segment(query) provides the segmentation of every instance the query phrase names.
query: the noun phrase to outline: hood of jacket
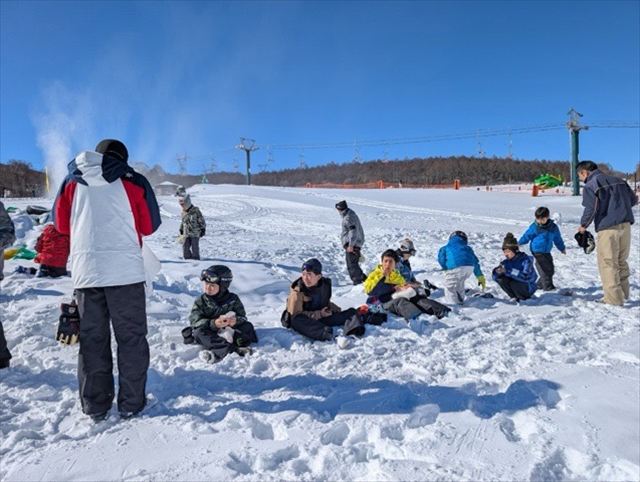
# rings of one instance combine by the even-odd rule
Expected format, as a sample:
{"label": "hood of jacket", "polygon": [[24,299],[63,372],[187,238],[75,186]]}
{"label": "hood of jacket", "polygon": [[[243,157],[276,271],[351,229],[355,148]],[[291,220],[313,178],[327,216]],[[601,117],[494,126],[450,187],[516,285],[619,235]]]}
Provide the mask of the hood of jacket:
{"label": "hood of jacket", "polygon": [[76,156],[68,165],[69,175],[81,184],[91,186],[99,186],[109,184],[126,175],[132,176],[133,170],[128,164],[108,154],[102,154],[91,151],[83,151]]}

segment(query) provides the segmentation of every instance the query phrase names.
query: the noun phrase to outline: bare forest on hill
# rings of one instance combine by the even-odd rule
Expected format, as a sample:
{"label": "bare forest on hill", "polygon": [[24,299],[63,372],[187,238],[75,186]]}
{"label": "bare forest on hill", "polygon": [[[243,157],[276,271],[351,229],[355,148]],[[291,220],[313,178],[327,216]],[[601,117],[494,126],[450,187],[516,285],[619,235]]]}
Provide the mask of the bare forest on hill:
{"label": "bare forest on hill", "polygon": [[29,163],[16,160],[12,160],[5,164],[0,163],[0,197],[30,197],[43,196],[45,193],[45,175],[43,171],[34,170]]}
{"label": "bare forest on hill", "polygon": [[[252,175],[252,183],[257,185],[290,187],[329,183],[336,184],[362,184],[380,181],[405,185],[451,185],[458,178],[462,185],[495,185],[513,183],[530,183],[541,174],[548,173],[561,176],[568,182],[570,178],[570,164],[566,161],[555,161],[537,160],[529,161],[504,158],[484,158],[451,156],[387,161],[379,160],[339,164],[335,163],[312,167],[286,169],[278,171],[259,172]],[[27,161],[12,160],[5,164],[0,163],[0,197],[19,197],[42,196],[45,191],[45,172],[33,169]],[[150,167],[142,163],[131,163],[134,168],[145,175],[153,186],[165,181],[170,181],[187,187],[204,182],[215,184],[246,184],[246,178],[242,172],[219,172],[193,175],[168,173],[159,165]],[[598,164],[602,170],[633,179],[634,175],[640,180],[640,162],[632,174],[614,171],[608,164]]]}

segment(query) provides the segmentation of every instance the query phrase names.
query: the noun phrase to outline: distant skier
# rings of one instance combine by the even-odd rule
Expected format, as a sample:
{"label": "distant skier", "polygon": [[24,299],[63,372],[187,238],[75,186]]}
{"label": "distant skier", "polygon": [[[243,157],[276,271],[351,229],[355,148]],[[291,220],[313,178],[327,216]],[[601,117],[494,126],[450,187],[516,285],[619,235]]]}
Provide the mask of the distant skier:
{"label": "distant skier", "polygon": [[227,354],[235,352],[242,356],[251,352],[249,345],[258,341],[253,325],[247,319],[245,309],[237,294],[228,291],[234,275],[226,265],[214,265],[201,272],[200,278],[202,282],[203,294],[196,299],[189,316],[191,327],[187,328],[185,340],[201,345],[205,350],[200,353],[200,358],[208,362],[215,363],[221,361]]}
{"label": "distant skier", "polygon": [[179,232],[183,240],[183,255],[184,259],[191,259],[200,260],[199,239],[206,234],[206,222],[199,208],[193,205],[191,201],[191,197],[188,194],[183,197],[179,197],[179,202],[182,208],[182,217]]}
{"label": "distant skier", "polygon": [[627,261],[630,252],[631,238],[631,226],[634,222],[633,208],[638,202],[638,198],[625,180],[605,174],[599,170],[597,165],[589,160],[578,163],[576,170],[581,181],[585,182],[582,203],[584,210],[578,232],[585,233],[589,225],[594,221],[596,234],[596,246],[599,272],[604,291],[603,303],[622,306],[629,297],[629,279],[630,273]]}
{"label": "distant skier", "polygon": [[50,277],[55,278],[67,275],[67,262],[69,257],[70,245],[70,239],[68,235],[58,232],[52,222],[46,226],[36,241],[35,250],[38,253],[33,262],[41,264],[37,276],[38,277]]}
{"label": "distant skier", "polygon": [[[15,240],[15,227],[2,202],[0,202],[0,281],[2,281],[4,277],[3,273],[4,263],[4,249],[12,245]],[[10,367],[11,352],[8,349],[1,320],[0,321],[0,369]]]}
{"label": "distant skier", "polygon": [[342,217],[342,224],[341,241],[345,251],[347,268],[350,277],[354,285],[362,283],[366,278],[360,266],[359,261],[361,254],[361,250],[365,240],[364,232],[357,214],[353,210],[349,208],[346,201],[343,200],[334,205]]}
{"label": "distant skier", "polygon": [[507,233],[504,239],[502,247],[505,258],[493,271],[493,278],[510,298],[518,301],[529,299],[535,292],[537,288],[536,282],[537,278],[537,274],[534,268],[534,263],[532,257],[519,250],[518,241],[512,233]]}
{"label": "distant skier", "polygon": [[460,305],[464,303],[465,297],[465,281],[473,274],[476,276],[478,284],[483,290],[486,288],[486,279],[482,272],[478,259],[473,250],[468,244],[468,239],[467,234],[462,231],[455,231],[449,237],[448,243],[439,249],[438,256],[438,261],[445,273],[444,287],[445,293],[445,299],[448,303]]}
{"label": "distant skier", "polygon": [[56,229],[61,233],[70,235],[70,265],[80,317],[80,343],[78,365],[79,389],[83,412],[96,421],[105,420],[112,405],[114,394],[113,366],[109,320],[113,327],[118,349],[117,355],[119,376],[118,409],[122,418],[129,418],[140,412],[146,405],[146,383],[149,360],[145,291],[145,270],[142,254],[142,237],[155,233],[161,222],[159,208],[153,191],[147,179],[128,165],[128,152],[124,144],[117,140],[106,139],[97,144],[95,151],[80,152],[69,164],[69,174],[60,187],[53,209]]}
{"label": "distant skier", "polygon": [[402,317],[409,321],[416,318],[424,313],[441,318],[447,316],[450,309],[437,301],[429,299],[424,295],[419,294],[405,279],[396,268],[399,260],[396,250],[388,249],[381,254],[381,262],[367,277],[364,283],[364,291],[368,295],[367,304],[380,307],[385,310]]}
{"label": "distant skier", "polygon": [[545,291],[551,291],[556,289],[553,282],[553,277],[555,270],[553,259],[551,252],[553,245],[563,254],[566,254],[566,248],[559,229],[553,220],[550,219],[550,213],[548,208],[544,207],[538,207],[535,212],[535,220],[520,238],[518,244],[522,246],[531,243],[530,248],[535,261],[536,266],[539,276],[537,287]]}
{"label": "distant skier", "polygon": [[322,263],[317,259],[311,258],[302,265],[301,276],[292,283],[287,300],[287,307],[283,313],[281,321],[283,325],[313,340],[330,341],[334,339],[333,326],[344,326],[345,335],[353,334],[358,336],[364,334],[364,324],[354,308],[343,310],[331,301],[332,291],[332,279],[322,276]]}

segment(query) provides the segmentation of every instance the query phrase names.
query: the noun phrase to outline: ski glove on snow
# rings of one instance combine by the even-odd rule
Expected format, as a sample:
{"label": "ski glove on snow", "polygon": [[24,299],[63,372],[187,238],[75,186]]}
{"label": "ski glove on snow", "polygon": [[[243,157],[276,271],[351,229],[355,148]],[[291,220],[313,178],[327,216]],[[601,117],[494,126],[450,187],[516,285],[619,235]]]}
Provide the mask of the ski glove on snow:
{"label": "ski glove on snow", "polygon": [[61,303],[61,314],[59,318],[59,322],[56,336],[56,340],[65,345],[72,345],[78,342],[80,331],[80,319],[77,305],[74,303]]}
{"label": "ski glove on snow", "polygon": [[479,275],[481,276],[477,276],[478,286],[479,286],[483,289],[482,290],[486,289],[486,279],[484,275]]}

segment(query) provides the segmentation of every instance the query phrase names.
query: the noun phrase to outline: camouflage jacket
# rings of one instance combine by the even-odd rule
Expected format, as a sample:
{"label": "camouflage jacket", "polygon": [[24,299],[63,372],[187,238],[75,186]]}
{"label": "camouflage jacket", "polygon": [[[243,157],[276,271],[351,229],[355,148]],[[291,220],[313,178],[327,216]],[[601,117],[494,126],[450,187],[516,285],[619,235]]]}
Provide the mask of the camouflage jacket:
{"label": "camouflage jacket", "polygon": [[214,296],[203,294],[195,300],[189,318],[190,323],[193,328],[198,328],[204,326],[212,327],[211,323],[220,316],[234,310],[236,317],[236,327],[247,322],[245,309],[237,294],[226,291],[225,293]]}
{"label": "camouflage jacket", "polygon": [[198,238],[204,236],[206,231],[206,223],[203,215],[198,207],[192,205],[186,210],[182,210],[182,221],[180,227],[180,234],[186,237],[196,237]]}

